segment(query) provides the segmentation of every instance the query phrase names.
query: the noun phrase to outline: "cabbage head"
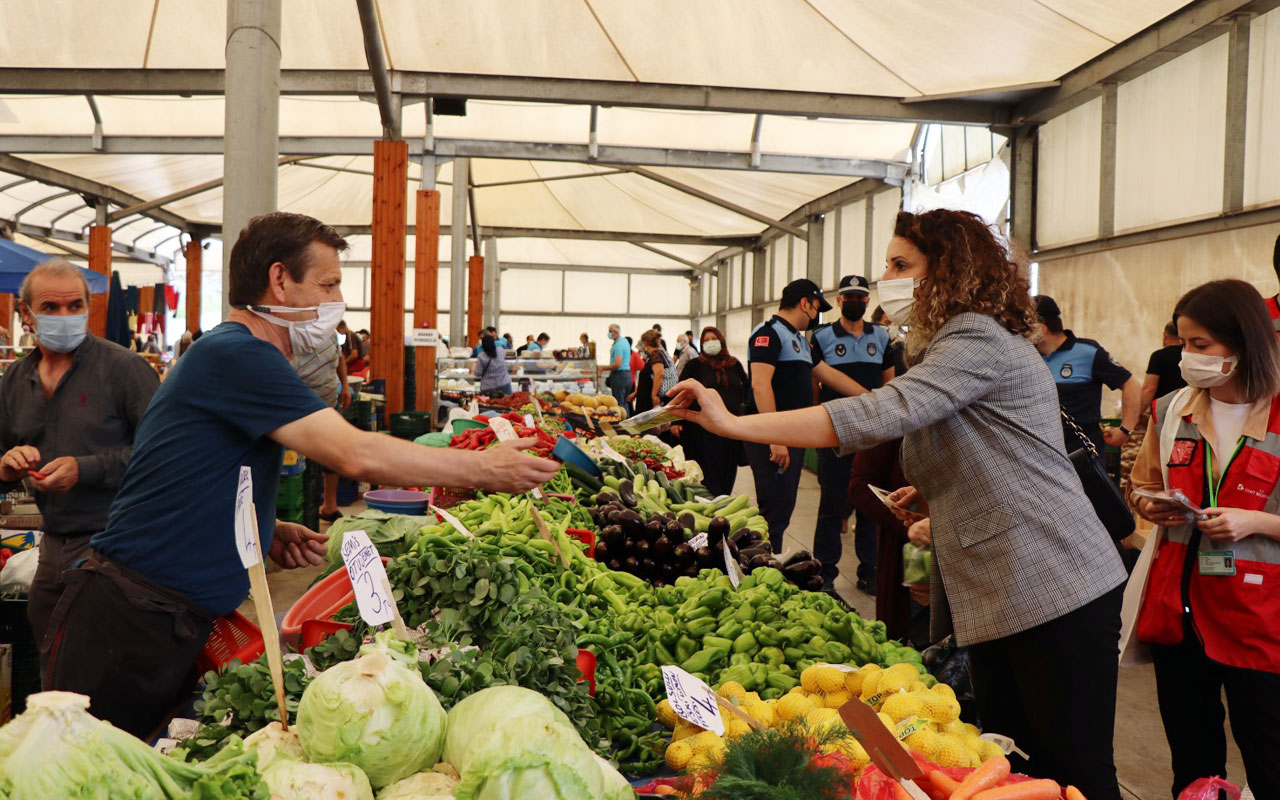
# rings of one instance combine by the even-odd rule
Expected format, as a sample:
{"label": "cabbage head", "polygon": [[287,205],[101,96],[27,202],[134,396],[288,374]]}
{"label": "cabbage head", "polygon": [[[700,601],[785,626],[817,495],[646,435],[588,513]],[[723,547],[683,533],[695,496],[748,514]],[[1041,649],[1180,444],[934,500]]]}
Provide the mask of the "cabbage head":
{"label": "cabbage head", "polygon": [[305,763],[281,757],[263,772],[263,778],[270,788],[272,800],[375,800],[368,777],[355,765],[347,763]]}
{"label": "cabbage head", "polygon": [[247,736],[244,741],[244,747],[257,753],[257,765],[260,772],[264,771],[280,758],[298,761],[305,760],[305,756],[295,728],[284,730],[279,721],[273,721],[265,727]]}
{"label": "cabbage head", "polygon": [[0,798],[7,800],[51,800],[55,798],[161,800],[267,800],[267,789],[255,768],[256,756],[236,737],[231,737],[227,746],[204,764],[190,764],[165,756],[133,736],[88,713],[90,697],[68,692],[45,692],[30,696],[26,711],[0,729]]}
{"label": "cabbage head", "polygon": [[307,686],[298,708],[296,728],[307,759],[314,762],[349,762],[361,768],[375,789],[433,766],[439,759],[444,743],[446,713],[416,667],[416,646],[396,641],[390,631],[378,634],[373,643],[364,646],[354,661],[340,663],[321,673]]}
{"label": "cabbage head", "polygon": [[456,792],[456,800],[518,800],[525,797],[546,800],[600,800],[605,797],[605,779],[594,753],[589,749],[563,713],[541,694],[521,687],[502,686],[485,689],[462,700],[450,712],[445,759],[457,768],[462,778]]}
{"label": "cabbage head", "polygon": [[625,777],[609,762],[593,752],[595,756],[603,777],[603,791],[602,796],[603,800],[635,800],[636,792]]}
{"label": "cabbage head", "polygon": [[435,771],[418,773],[389,785],[377,793],[377,800],[454,800],[456,787],[459,781],[456,777]]}

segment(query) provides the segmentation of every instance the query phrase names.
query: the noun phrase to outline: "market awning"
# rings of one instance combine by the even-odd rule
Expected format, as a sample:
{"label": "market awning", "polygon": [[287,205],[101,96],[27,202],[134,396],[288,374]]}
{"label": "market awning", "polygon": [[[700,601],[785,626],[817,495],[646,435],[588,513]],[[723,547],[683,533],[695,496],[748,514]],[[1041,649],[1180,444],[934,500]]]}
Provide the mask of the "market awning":
{"label": "market awning", "polygon": [[[26,276],[37,266],[55,257],[0,237],[0,293],[9,294],[16,294]],[[80,271],[89,284],[91,293],[99,294],[107,292],[109,281],[106,275],[80,267]]]}

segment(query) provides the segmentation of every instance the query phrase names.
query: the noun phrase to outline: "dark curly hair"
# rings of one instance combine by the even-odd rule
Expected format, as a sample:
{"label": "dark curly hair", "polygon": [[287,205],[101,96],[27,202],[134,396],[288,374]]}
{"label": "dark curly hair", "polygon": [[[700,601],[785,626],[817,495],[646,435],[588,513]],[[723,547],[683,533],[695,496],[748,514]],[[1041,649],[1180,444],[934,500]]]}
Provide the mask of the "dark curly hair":
{"label": "dark curly hair", "polygon": [[907,355],[911,361],[918,361],[937,332],[949,320],[960,313],[973,312],[994,317],[1012,333],[1029,336],[1037,319],[1031,296],[1026,261],[1001,234],[975,214],[958,210],[938,209],[918,214],[899,212],[893,234],[910,242],[926,257],[927,277],[916,290],[916,302],[906,340]]}

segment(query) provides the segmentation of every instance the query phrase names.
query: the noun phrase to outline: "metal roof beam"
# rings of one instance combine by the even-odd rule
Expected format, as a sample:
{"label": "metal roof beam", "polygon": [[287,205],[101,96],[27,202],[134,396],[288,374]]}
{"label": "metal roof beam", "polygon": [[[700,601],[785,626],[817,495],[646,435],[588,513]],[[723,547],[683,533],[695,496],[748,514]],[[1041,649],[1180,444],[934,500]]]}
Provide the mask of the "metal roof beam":
{"label": "metal roof beam", "polygon": [[51,201],[78,194],[75,190],[70,190],[47,196],[24,207],[13,215],[13,219],[16,223],[23,216],[30,211],[42,206]]}
{"label": "metal roof beam", "polygon": [[[88,245],[88,235],[2,219],[0,219],[0,226],[19,234],[40,240],[50,239],[54,240]],[[164,267],[170,266],[170,259],[160,255],[156,252],[113,241],[112,246],[113,251],[123,256],[128,260]]]}
{"label": "metal roof beam", "polygon": [[[10,155],[13,151],[0,146],[0,171],[6,172],[42,183],[102,199],[119,206],[129,206],[144,202],[142,199],[112,186],[87,179],[64,171]],[[197,226],[180,216],[160,209],[148,211],[147,216],[190,232]],[[90,142],[90,137],[76,137]]]}
{"label": "metal roof beam", "polygon": [[[225,177],[219,177],[164,196],[132,205],[108,214],[108,222],[111,223],[135,214],[143,214],[149,211],[180,200],[221,187],[225,181]],[[283,165],[299,161],[306,157],[296,156],[287,156],[279,158],[279,164]]]}
{"label": "metal roof beam", "polygon": [[[945,99],[908,102],[887,96],[640,82],[400,71],[389,72],[391,87],[407,100],[430,96],[436,97],[723,112],[833,118],[946,123],[987,126],[1010,124],[1010,105],[982,100]],[[224,71],[220,69],[75,69],[11,67],[0,69],[0,94],[224,95]],[[375,95],[374,79],[368,72],[356,70],[281,70],[280,95]]]}
{"label": "metal roof beam", "polygon": [[[753,235],[710,235],[591,230],[531,228],[517,227],[485,226],[483,232],[486,237],[503,238],[532,238],[681,244],[724,247],[733,246],[748,246],[757,239]],[[341,236],[371,235],[371,225],[335,225],[335,229]],[[449,237],[452,233],[452,226],[441,225],[440,235]],[[415,225],[408,225],[407,235],[415,234]]]}
{"label": "metal roof beam", "polygon": [[730,211],[786,233],[797,236],[805,236],[804,231],[794,226],[774,219],[764,214],[697,188],[675,179],[642,167],[629,167],[628,171]]}
{"label": "metal roof beam", "polygon": [[1228,31],[1231,16],[1243,13],[1261,14],[1280,6],[1280,0],[1199,0],[1187,5],[1062,77],[1059,86],[1041,91],[1016,106],[1012,120],[1014,126],[1044,122],[1100,95],[1106,83],[1128,81],[1163,64]]}
{"label": "metal roof beam", "polygon": [[363,35],[364,48],[378,106],[385,139],[392,140],[400,138],[401,122],[401,104],[392,92],[391,79],[386,59],[380,22],[374,0],[355,0]]}
{"label": "metal roof beam", "polygon": [[689,267],[700,272],[707,274],[714,275],[717,271],[666,251],[643,242],[633,241],[631,243],[640,248]]}
{"label": "metal roof beam", "polygon": [[[760,153],[758,167],[751,167],[755,156],[748,152],[690,150],[669,148],[599,145],[597,161],[630,166],[659,166],[698,169],[716,169],[873,178],[897,185],[903,182],[908,166],[903,163],[870,159]],[[91,137],[0,135],[0,152],[52,154],[141,154],[218,155],[223,153],[222,137],[150,137],[120,136],[104,138],[102,151],[93,150]],[[462,157],[584,163],[594,163],[588,145],[463,139],[436,139],[434,156],[441,157]],[[296,156],[317,156],[372,155],[372,139],[368,137],[280,137],[278,151]],[[422,156],[422,141],[408,141],[411,156]]]}
{"label": "metal roof beam", "polygon": [[[503,261],[499,263],[500,271],[514,270],[595,273],[613,273],[640,274],[689,278],[694,274],[691,270],[601,265],[562,264],[527,262],[507,262]],[[362,260],[343,261],[341,266],[347,268],[368,269],[372,262]],[[414,268],[414,262],[408,261],[405,268],[410,270]]]}

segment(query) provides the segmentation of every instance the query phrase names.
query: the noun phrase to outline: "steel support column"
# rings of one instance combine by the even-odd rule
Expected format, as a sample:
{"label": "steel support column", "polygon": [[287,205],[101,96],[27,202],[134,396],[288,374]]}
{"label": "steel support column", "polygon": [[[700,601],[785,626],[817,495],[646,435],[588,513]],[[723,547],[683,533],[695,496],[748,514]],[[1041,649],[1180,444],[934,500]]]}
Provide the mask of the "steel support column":
{"label": "steel support column", "polygon": [[701,278],[691,278],[689,282],[690,284],[690,329],[694,330],[696,335],[700,330],[702,310],[702,296],[703,288]]}
{"label": "steel support column", "polygon": [[1106,84],[1102,97],[1101,129],[1099,207],[1098,235],[1101,239],[1114,235],[1115,225],[1116,166],[1118,94],[1118,85],[1114,82]]}
{"label": "steel support column", "polygon": [[227,24],[225,90],[223,225],[223,315],[231,309],[227,300],[231,284],[229,270],[230,254],[241,230],[251,217],[277,210],[278,149],[282,0],[227,0]]}
{"label": "steel support column", "polygon": [[1011,196],[1012,215],[1011,228],[1012,238],[1029,252],[1035,248],[1035,227],[1034,223],[1035,205],[1035,162],[1037,142],[1036,128],[1029,126],[1016,129],[1011,138],[1013,169],[1011,175]]}
{"label": "steel support column", "polygon": [[404,304],[407,178],[408,148],[404,141],[375,141],[372,226],[373,232],[371,271],[371,377],[385,379],[386,407],[388,414],[400,412],[404,407]]}
{"label": "steel support column", "polygon": [[763,248],[757,248],[750,251],[751,255],[751,267],[753,272],[752,293],[752,328],[763,322],[763,305],[765,301],[768,277],[767,272],[767,251]]}
{"label": "steel support column", "polygon": [[469,180],[470,159],[460,158],[454,161],[452,184],[452,223],[450,229],[451,246],[450,305],[450,346],[463,347],[468,345],[466,337],[467,329],[465,314],[467,294],[465,275],[467,239],[466,235],[467,195],[465,189]]}
{"label": "steel support column", "polygon": [[714,312],[717,327],[724,331],[727,326],[727,314],[729,291],[729,285],[731,281],[731,273],[732,269],[729,261],[722,261],[717,265],[716,276],[716,291]]}
{"label": "steel support column", "polygon": [[825,222],[823,216],[815,216],[808,221],[806,259],[807,259],[806,276],[821,288],[823,284],[823,260],[824,232]]}
{"label": "steel support column", "polygon": [[1225,132],[1223,198],[1222,207],[1223,212],[1234,212],[1243,209],[1244,203],[1246,122],[1250,34],[1250,18],[1246,13],[1232,18],[1229,26]]}
{"label": "steel support column", "polygon": [[193,333],[201,329],[202,279],[202,263],[203,245],[201,240],[193,238],[186,244],[185,251],[186,275],[186,330]]}
{"label": "steel support column", "polygon": [[[438,293],[440,192],[424,189],[417,192],[414,274],[414,328],[438,328]],[[433,409],[435,367],[437,347],[417,348],[415,359],[415,408],[419,410]]]}

